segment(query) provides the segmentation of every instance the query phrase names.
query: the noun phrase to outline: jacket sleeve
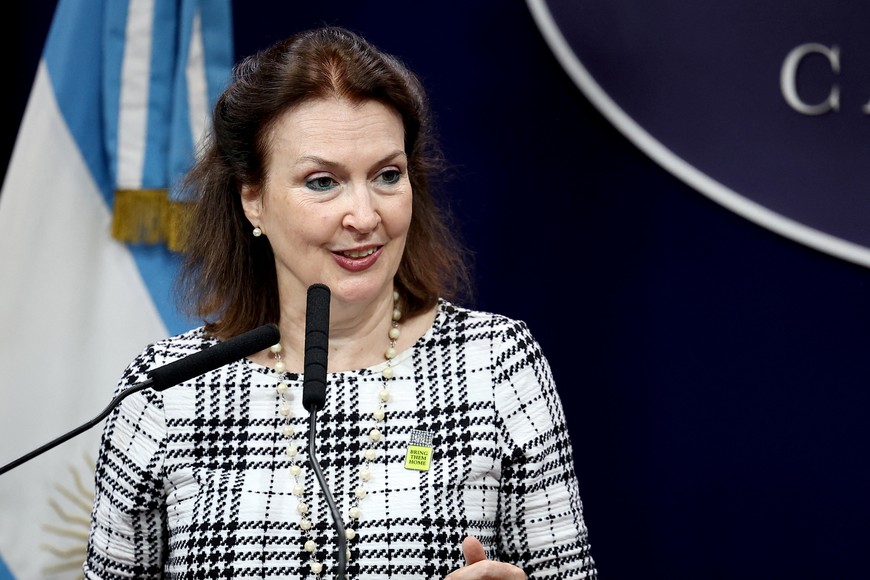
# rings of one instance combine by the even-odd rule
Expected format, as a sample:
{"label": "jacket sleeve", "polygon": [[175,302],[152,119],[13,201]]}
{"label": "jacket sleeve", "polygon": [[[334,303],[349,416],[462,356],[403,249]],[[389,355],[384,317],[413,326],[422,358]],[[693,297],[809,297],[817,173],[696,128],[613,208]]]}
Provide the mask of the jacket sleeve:
{"label": "jacket sleeve", "polygon": [[503,450],[501,487],[499,497],[499,558],[522,568],[531,579],[595,579],[598,575],[590,550],[576,473],[572,447],[562,403],[557,392],[549,364],[540,346],[523,322],[514,322],[504,331],[496,360],[496,401]]}
{"label": "jacket sleeve", "polygon": [[[85,578],[156,578],[162,575],[166,534],[164,496],[161,473],[164,460],[166,426],[160,394],[150,389],[144,389],[125,398],[109,416],[104,426],[95,472],[95,495],[91,518],[87,555],[83,568]],[[116,390],[116,394],[146,378],[145,371],[153,360],[153,350],[148,350],[134,360],[126,370]]]}

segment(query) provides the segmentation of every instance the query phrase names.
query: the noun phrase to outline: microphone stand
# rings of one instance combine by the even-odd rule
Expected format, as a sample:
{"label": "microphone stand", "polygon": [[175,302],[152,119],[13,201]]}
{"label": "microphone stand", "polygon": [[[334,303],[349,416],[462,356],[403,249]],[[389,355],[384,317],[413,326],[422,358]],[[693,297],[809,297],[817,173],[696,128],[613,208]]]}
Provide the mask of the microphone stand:
{"label": "microphone stand", "polygon": [[129,388],[117,395],[100,414],[88,422],[80,426],[21,457],[3,466],[0,470],[0,475],[58,445],[87,430],[92,427],[108,415],[115,406],[122,400],[131,394],[151,386],[153,381],[150,377],[148,379]]}
{"label": "microphone stand", "polygon": [[274,344],[280,340],[280,332],[275,324],[269,323],[254,329],[150,371],[147,379],[128,388],[117,395],[97,417],[14,461],[0,468],[0,475],[50,449],[90,428],[105,417],[122,400],[131,394],[151,386],[157,391],[161,391],[199,375],[216,369],[224,365],[250,355]]}
{"label": "microphone stand", "polygon": [[316,457],[315,448],[316,419],[317,407],[312,406],[309,419],[309,442],[308,453],[311,465],[331,512],[336,532],[337,548],[337,565],[338,569],[336,577],[339,580],[345,580],[345,575],[347,555],[346,532],[342,518],[327,484],[319,463]]}
{"label": "microphone stand", "polygon": [[315,453],[316,417],[317,410],[325,406],[327,379],[327,368],[330,302],[331,293],[329,287],[319,282],[308,287],[305,317],[304,376],[302,405],[310,413],[308,456],[313,470],[331,512],[336,532],[337,552],[337,580],[344,580],[347,556],[346,533],[343,520],[330,491]]}

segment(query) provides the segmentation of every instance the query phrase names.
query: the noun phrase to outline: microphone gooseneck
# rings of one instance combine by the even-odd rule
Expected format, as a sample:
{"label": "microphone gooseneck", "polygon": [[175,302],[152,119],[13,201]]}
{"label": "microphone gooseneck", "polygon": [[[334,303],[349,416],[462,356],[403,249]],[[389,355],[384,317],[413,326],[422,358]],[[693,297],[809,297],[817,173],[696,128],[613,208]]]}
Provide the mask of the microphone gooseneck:
{"label": "microphone gooseneck", "polygon": [[329,323],[330,289],[324,284],[317,283],[310,286],[307,291],[307,301],[304,352],[303,406],[310,413],[308,454],[313,471],[330,510],[336,532],[337,550],[337,568],[336,579],[345,580],[346,558],[346,530],[340,513],[328,486],[316,455],[316,412],[324,407],[326,399]]}
{"label": "microphone gooseneck", "polygon": [[87,430],[103,419],[125,398],[133,393],[149,387],[161,391],[180,383],[255,353],[279,342],[280,332],[275,324],[266,324],[203,350],[148,372],[148,379],[128,388],[115,396],[103,411],[93,419],[40,447],[0,468],[0,475]]}

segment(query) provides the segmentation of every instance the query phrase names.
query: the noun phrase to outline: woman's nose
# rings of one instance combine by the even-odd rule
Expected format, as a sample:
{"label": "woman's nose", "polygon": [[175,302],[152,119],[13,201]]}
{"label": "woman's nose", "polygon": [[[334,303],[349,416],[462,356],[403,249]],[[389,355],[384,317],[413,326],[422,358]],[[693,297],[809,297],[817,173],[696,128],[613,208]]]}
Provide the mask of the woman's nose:
{"label": "woman's nose", "polygon": [[352,228],[363,233],[368,233],[375,230],[382,220],[377,210],[375,196],[367,187],[355,187],[350,196],[350,204],[346,212],[342,223],[344,227]]}

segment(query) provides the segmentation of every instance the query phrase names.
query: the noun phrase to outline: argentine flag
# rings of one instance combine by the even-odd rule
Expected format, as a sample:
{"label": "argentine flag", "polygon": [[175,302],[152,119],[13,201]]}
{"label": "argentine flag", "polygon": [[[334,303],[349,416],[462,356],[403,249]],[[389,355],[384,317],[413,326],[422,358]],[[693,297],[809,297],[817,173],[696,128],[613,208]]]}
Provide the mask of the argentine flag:
{"label": "argentine flag", "polygon": [[[196,142],[207,128],[210,108],[228,80],[233,56],[230,0],[59,0],[0,195],[0,466],[4,466],[96,417],[107,405],[124,368],[148,343],[191,327],[195,322],[182,318],[173,307],[172,288],[178,256],[173,247],[179,223],[173,216],[181,204],[173,184],[194,158]],[[93,469],[102,422],[86,432],[0,475],[0,579],[79,578],[85,553],[93,488]]]}

